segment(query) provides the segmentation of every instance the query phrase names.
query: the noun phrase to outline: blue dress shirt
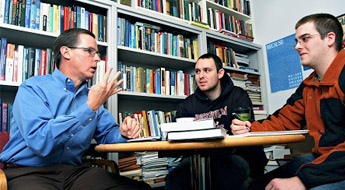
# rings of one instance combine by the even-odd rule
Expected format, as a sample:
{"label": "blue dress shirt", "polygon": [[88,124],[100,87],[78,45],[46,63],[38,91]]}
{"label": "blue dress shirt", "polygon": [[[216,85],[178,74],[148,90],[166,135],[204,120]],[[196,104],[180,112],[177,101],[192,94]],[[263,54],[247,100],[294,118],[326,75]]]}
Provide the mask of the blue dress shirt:
{"label": "blue dress shirt", "polygon": [[127,142],[122,136],[118,125],[111,114],[102,106],[95,112],[87,105],[87,99],[89,90],[84,82],[76,92],[73,81],[57,69],[56,69],[52,75],[36,76],[24,81],[18,90],[13,106],[13,118],[11,122],[10,140],[0,155],[0,161],[3,162],[26,166],[41,167],[62,164],[80,165],[83,154],[88,149],[93,138],[100,144]]}

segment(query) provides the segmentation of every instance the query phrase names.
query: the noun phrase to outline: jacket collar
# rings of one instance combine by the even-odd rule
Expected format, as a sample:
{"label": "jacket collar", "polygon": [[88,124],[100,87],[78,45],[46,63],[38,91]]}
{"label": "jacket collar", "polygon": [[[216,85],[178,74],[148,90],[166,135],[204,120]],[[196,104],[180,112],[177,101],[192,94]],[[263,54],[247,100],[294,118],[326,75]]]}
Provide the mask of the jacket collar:
{"label": "jacket collar", "polygon": [[338,78],[345,64],[345,49],[341,50],[332,62],[328,69],[323,77],[321,82],[318,81],[318,77],[315,71],[308,77],[304,80],[304,83],[307,85],[317,85],[315,84],[324,85],[334,85],[335,82],[338,81]]}

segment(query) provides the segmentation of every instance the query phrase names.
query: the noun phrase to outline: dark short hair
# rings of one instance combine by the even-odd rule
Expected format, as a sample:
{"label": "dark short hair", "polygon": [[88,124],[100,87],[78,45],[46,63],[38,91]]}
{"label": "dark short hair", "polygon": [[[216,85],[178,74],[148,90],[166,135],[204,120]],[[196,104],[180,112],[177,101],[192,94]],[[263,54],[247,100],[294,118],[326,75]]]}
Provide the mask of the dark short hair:
{"label": "dark short hair", "polygon": [[221,69],[223,68],[223,64],[221,60],[217,55],[210,53],[206,53],[199,57],[197,61],[199,61],[201,59],[210,59],[210,58],[214,60],[216,66],[217,72]]}
{"label": "dark short hair", "polygon": [[78,42],[78,36],[81,34],[86,34],[91,36],[95,39],[95,35],[91,32],[85,29],[77,28],[72,28],[61,33],[57,39],[55,40],[53,48],[54,58],[57,68],[59,68],[61,60],[61,56],[60,49],[62,46],[72,47],[76,45]]}
{"label": "dark short hair", "polygon": [[295,28],[296,29],[302,25],[308,22],[313,22],[315,25],[316,29],[320,34],[322,39],[330,32],[334,32],[336,36],[335,42],[337,51],[341,51],[342,47],[343,29],[340,23],[337,18],[330,14],[324,13],[317,13],[319,14],[314,14],[306,16],[301,19],[296,23]]}

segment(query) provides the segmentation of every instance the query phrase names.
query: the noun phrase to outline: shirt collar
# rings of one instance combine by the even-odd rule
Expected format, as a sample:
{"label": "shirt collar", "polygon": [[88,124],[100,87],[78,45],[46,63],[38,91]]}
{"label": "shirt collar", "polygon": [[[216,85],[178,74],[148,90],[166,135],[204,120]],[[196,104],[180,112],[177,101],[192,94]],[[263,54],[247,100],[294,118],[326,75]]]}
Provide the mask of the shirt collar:
{"label": "shirt collar", "polygon": [[[59,69],[55,69],[55,70],[52,75],[59,83],[63,86],[64,90],[68,90],[74,93],[76,92],[75,89],[73,80],[62,73]],[[77,90],[79,91],[87,87],[87,82],[83,82],[84,83],[80,85],[82,86]]]}

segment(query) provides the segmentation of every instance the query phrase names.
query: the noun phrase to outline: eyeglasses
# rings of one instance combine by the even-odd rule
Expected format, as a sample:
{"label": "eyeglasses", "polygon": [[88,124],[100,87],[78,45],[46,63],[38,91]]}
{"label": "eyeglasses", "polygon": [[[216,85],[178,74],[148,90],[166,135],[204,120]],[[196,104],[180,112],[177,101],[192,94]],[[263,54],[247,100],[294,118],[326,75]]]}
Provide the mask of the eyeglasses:
{"label": "eyeglasses", "polygon": [[294,41],[296,41],[294,45],[292,47],[294,50],[295,48],[296,47],[298,43],[303,46],[303,45],[309,41],[309,39],[313,37],[314,36],[319,35],[321,35],[317,33],[315,34],[305,34],[301,36],[297,39]]}
{"label": "eyeglasses", "polygon": [[101,57],[101,56],[100,52],[96,50],[93,48],[87,47],[89,48],[83,47],[69,47],[67,48],[76,49],[81,49],[88,52],[90,55],[94,57],[96,54],[100,57]]}

